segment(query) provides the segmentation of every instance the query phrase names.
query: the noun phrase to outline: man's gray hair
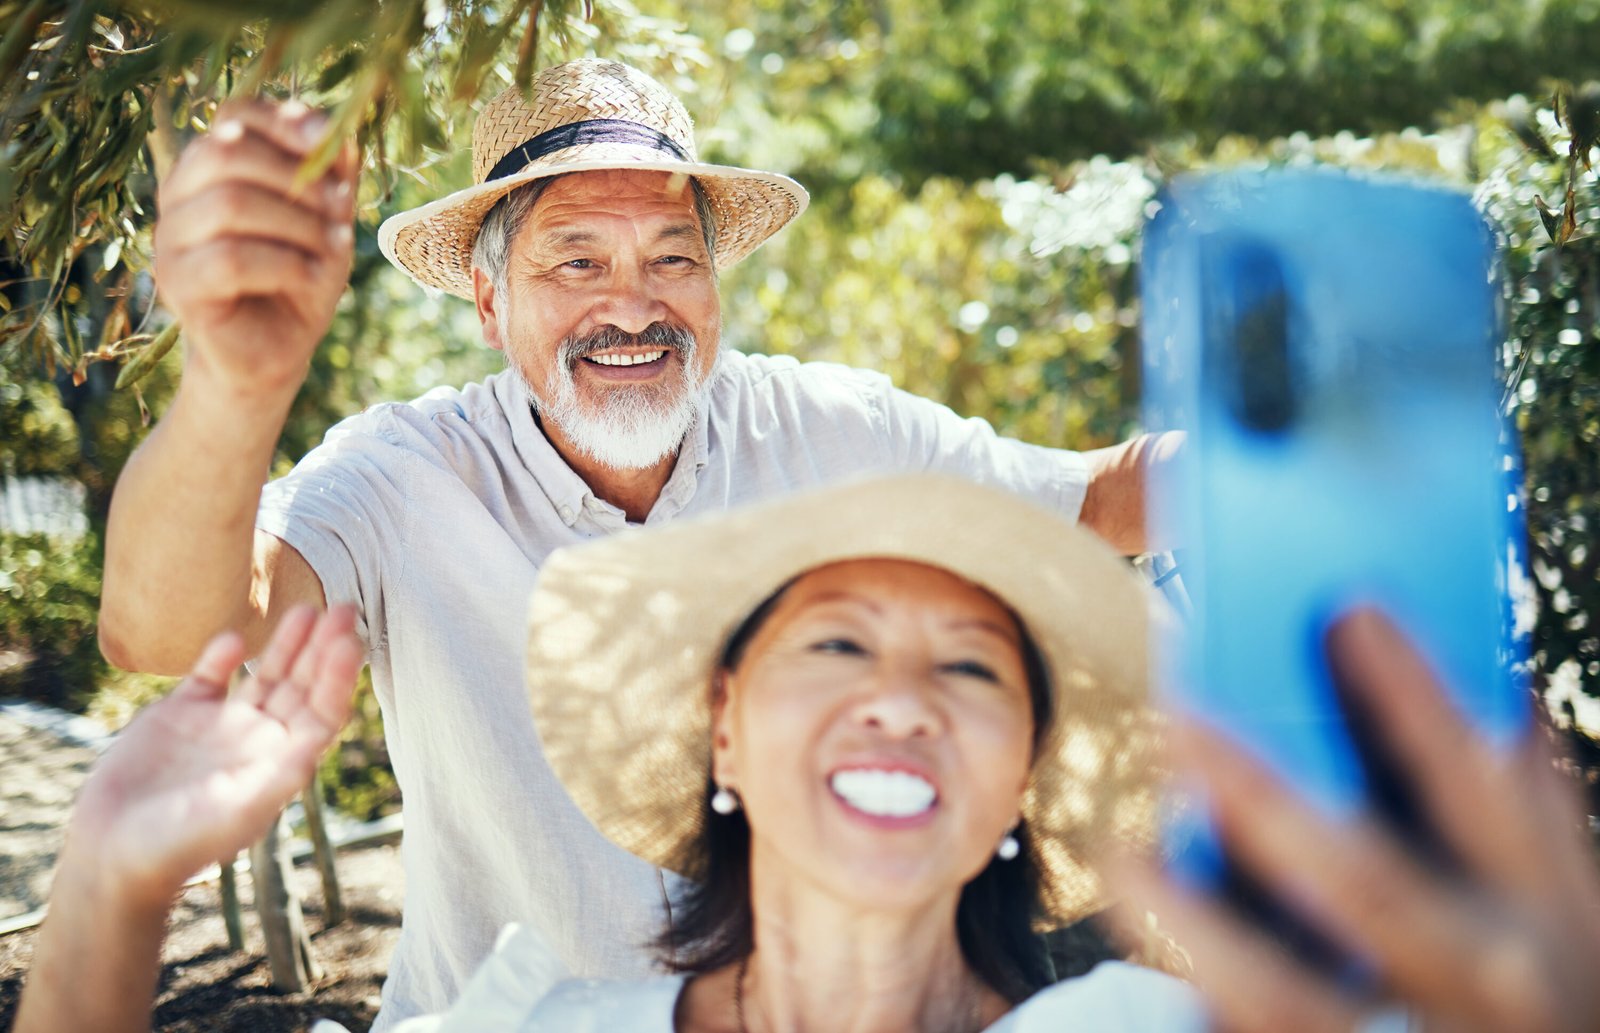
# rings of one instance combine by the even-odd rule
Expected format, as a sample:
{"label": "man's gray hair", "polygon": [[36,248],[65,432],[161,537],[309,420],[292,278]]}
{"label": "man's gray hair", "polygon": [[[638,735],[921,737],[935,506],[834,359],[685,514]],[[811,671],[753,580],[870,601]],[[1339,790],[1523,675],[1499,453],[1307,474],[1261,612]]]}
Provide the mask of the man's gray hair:
{"label": "man's gray hair", "polygon": [[[558,175],[533,181],[515,189],[497,201],[485,217],[473,246],[471,260],[473,268],[482,268],[499,293],[505,290],[508,260],[512,244],[538,199],[551,184],[563,177]],[[713,277],[716,273],[715,260],[716,227],[715,218],[709,200],[698,180],[691,177],[689,181]]]}

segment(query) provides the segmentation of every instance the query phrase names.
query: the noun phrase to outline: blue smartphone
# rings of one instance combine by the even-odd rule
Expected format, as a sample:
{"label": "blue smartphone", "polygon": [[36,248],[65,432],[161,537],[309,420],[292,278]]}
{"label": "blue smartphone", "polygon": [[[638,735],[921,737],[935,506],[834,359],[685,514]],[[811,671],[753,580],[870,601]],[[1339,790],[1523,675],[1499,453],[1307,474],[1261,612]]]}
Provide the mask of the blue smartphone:
{"label": "blue smartphone", "polygon": [[[1150,486],[1153,526],[1173,543],[1191,611],[1185,625],[1159,644],[1155,668],[1170,699],[1239,739],[1304,794],[1332,812],[1374,809],[1427,848],[1429,838],[1405,786],[1375,740],[1351,720],[1329,675],[1324,639],[1333,618],[1354,603],[1378,604],[1413,637],[1466,710],[1494,740],[1505,742],[1526,728],[1530,709],[1517,672],[1521,655],[1508,586],[1521,561],[1520,516],[1508,491],[1512,455],[1497,372],[1505,326],[1495,235],[1464,194],[1412,181],[1313,167],[1238,170],[1178,178],[1166,188],[1145,230],[1141,271],[1146,424],[1150,429],[1188,432],[1182,461]],[[1262,895],[1221,851],[1199,807],[1169,819],[1165,846],[1178,878],[1222,893],[1306,954],[1339,965],[1341,960]]]}

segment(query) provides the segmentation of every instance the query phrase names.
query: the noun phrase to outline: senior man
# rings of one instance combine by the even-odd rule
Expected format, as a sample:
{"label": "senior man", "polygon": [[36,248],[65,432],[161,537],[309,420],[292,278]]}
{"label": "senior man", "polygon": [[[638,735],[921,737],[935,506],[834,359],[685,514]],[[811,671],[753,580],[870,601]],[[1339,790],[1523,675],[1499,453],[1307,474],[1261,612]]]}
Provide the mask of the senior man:
{"label": "senior man", "polygon": [[287,477],[262,487],[285,415],[342,291],[350,258],[355,158],[349,149],[321,182],[297,189],[294,171],[319,136],[320,118],[297,105],[229,104],[210,133],[190,146],[163,186],[156,244],[158,286],[186,330],[185,378],[171,408],[124,470],[111,508],[101,638],[106,655],[120,666],[178,673],[221,627],[243,628],[253,650],[294,603],[354,603],[407,813],[405,915],[377,1026],[448,1005],[507,919],[536,925],[575,974],[638,975],[670,892],[660,873],[608,843],[568,800],[542,759],[525,700],[521,667],[525,605],[543,558],[559,546],[866,472],[933,468],[1008,487],[1083,521],[1126,552],[1143,547],[1142,471],[1170,444],[1143,439],[1085,455],[1001,439],[985,424],[895,389],[877,373],[721,350],[717,276],[804,210],[807,194],[786,176],[698,162],[689,118],[677,99],[643,73],[613,62],[586,59],[547,70],[534,81],[531,102],[512,89],[487,104],[473,131],[475,185],[384,223],[383,251],[418,282],[475,301],[486,344],[505,353],[508,369],[482,383],[376,408],[343,421]]}

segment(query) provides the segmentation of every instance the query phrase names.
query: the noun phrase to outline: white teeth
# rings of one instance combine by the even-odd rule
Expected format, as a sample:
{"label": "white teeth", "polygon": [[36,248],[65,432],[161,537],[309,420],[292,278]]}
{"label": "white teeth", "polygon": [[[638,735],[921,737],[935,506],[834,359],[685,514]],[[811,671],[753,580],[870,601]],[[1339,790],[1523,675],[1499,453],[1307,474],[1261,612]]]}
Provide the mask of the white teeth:
{"label": "white teeth", "polygon": [[859,811],[876,816],[907,817],[926,811],[935,801],[936,791],[928,781],[909,772],[868,769],[854,769],[836,772],[829,780],[832,790]]}
{"label": "white teeth", "polygon": [[656,361],[665,354],[665,349],[652,352],[634,355],[622,354],[601,354],[589,356],[589,360],[597,364],[609,366],[626,366]]}

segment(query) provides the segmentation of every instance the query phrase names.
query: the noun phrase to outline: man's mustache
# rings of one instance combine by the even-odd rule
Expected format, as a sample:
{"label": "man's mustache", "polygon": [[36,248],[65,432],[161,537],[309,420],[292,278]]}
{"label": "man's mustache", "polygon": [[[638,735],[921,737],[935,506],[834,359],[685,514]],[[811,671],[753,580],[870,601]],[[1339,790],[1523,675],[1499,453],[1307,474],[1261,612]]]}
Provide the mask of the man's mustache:
{"label": "man's mustache", "polygon": [[598,352],[630,347],[647,347],[666,348],[677,352],[685,359],[693,353],[696,343],[693,333],[686,328],[658,321],[649,325],[640,333],[630,333],[613,326],[601,326],[586,334],[569,336],[560,345],[560,358],[567,367],[571,368],[581,359]]}

